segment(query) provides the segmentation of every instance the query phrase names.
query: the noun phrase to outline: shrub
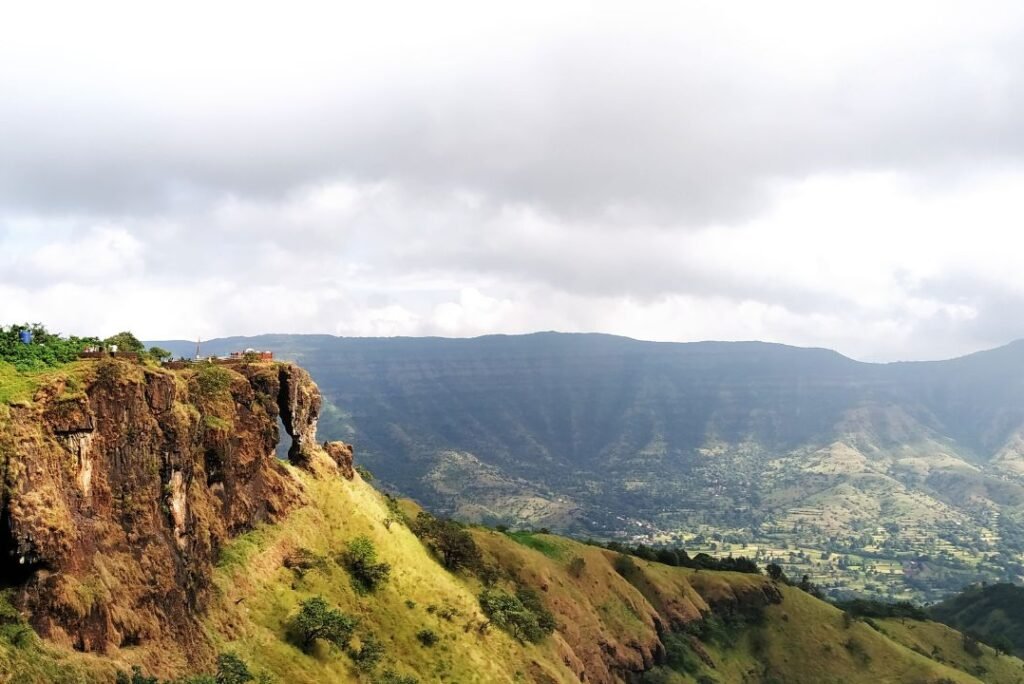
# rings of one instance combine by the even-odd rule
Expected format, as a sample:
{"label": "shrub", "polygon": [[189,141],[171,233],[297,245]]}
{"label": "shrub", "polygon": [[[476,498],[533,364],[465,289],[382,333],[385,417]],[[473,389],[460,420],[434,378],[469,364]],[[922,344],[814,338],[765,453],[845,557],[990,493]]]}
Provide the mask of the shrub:
{"label": "shrub", "polygon": [[983,655],[983,652],[977,639],[965,633],[963,636],[963,648],[965,652],[974,657],[979,657]]}
{"label": "shrub", "polygon": [[383,657],[385,652],[385,647],[373,634],[368,634],[360,639],[360,648],[356,651],[350,651],[350,655],[355,663],[358,669],[365,672],[373,671]]}
{"label": "shrub", "polygon": [[436,632],[428,628],[424,628],[417,632],[416,637],[421,644],[426,647],[432,647],[438,642],[440,638]]}
{"label": "shrub", "polygon": [[216,684],[244,684],[255,679],[249,670],[245,662],[235,654],[230,652],[219,654],[217,661],[217,673],[215,678]]}
{"label": "shrub", "polygon": [[195,379],[199,395],[204,398],[213,398],[224,393],[230,388],[233,378],[231,371],[215,364],[199,364]]}
{"label": "shrub", "polygon": [[457,616],[459,615],[459,611],[453,606],[446,603],[437,611],[437,616],[450,622]]}
{"label": "shrub", "polygon": [[571,576],[578,579],[584,574],[585,568],[585,559],[576,555],[570,562],[568,567],[568,571]]}
{"label": "shrub", "polygon": [[766,570],[769,577],[774,581],[780,582],[788,584],[788,580],[781,566],[775,563],[771,563],[766,566]]}
{"label": "shrub", "polygon": [[354,468],[355,472],[359,474],[360,476],[365,482],[370,483],[374,482],[375,478],[369,469],[362,465],[356,465]]}
{"label": "shrub", "polygon": [[615,559],[613,566],[617,573],[628,580],[628,579],[636,574],[639,570],[639,568],[631,556],[624,554],[619,554]]}
{"label": "shrub", "polygon": [[389,579],[391,567],[388,563],[376,563],[377,555],[373,542],[367,536],[359,536],[350,542],[346,551],[342,554],[341,562],[351,575],[354,587],[361,593],[371,592]]}
{"label": "shrub", "polygon": [[870,660],[870,655],[862,644],[856,639],[851,637],[843,644],[847,651],[862,665],[866,665]]}
{"label": "shrub", "polygon": [[488,588],[480,595],[479,600],[482,611],[494,624],[508,632],[521,641],[539,642],[554,630],[556,625],[553,615],[543,605],[539,596],[531,590],[521,588],[515,596],[499,588]]}
{"label": "shrub", "polygon": [[471,534],[458,522],[448,519],[440,519],[422,511],[417,517],[412,528],[413,532],[430,546],[434,552],[440,556],[443,564],[448,570],[455,571],[464,568],[477,568],[481,562],[481,554]]}
{"label": "shrub", "polygon": [[[98,346],[101,342],[96,338],[63,337],[48,331],[41,324],[24,324],[22,325],[0,326],[0,362],[12,363],[18,371],[34,370],[61,365],[75,360],[80,352],[90,346]],[[23,345],[19,336],[24,329],[32,333],[32,343]]]}
{"label": "shrub", "polygon": [[693,674],[700,668],[700,662],[698,657],[693,651],[688,640],[684,635],[667,632],[663,638],[666,655],[665,665],[677,672]]}
{"label": "shrub", "polygon": [[876,618],[905,618],[922,621],[928,619],[928,615],[922,608],[918,607],[907,601],[889,602],[865,599],[856,599],[834,603],[837,607],[848,612],[855,617]]}
{"label": "shrub", "polygon": [[401,675],[388,668],[378,677],[374,680],[374,684],[419,684],[419,680],[414,677],[406,675]]}
{"label": "shrub", "polygon": [[134,665],[132,667],[130,676],[122,671],[118,671],[115,680],[117,684],[158,684],[158,679],[155,677],[144,675],[140,666]]}
{"label": "shrub", "polygon": [[291,620],[290,629],[292,638],[303,651],[309,652],[317,640],[321,639],[340,648],[345,648],[358,621],[331,607],[319,596],[302,601],[298,614]]}
{"label": "shrub", "polygon": [[291,570],[301,579],[305,574],[313,570],[326,571],[328,567],[328,560],[323,556],[305,548],[299,548],[284,558],[283,565]]}
{"label": "shrub", "polygon": [[10,603],[5,594],[0,594],[0,638],[16,648],[24,648],[30,644],[34,635],[33,631],[25,622],[21,615]]}

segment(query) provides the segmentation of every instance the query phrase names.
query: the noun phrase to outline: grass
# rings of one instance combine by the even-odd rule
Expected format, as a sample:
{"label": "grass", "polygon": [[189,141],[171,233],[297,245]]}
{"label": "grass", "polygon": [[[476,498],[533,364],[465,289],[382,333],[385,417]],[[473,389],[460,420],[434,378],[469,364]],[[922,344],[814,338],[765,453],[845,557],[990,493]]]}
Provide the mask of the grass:
{"label": "grass", "polygon": [[11,364],[0,361],[0,404],[24,403],[30,401],[32,396],[39,386],[37,378],[41,373],[37,372],[25,372],[19,371]]}
{"label": "grass", "polygon": [[[286,625],[302,599],[321,595],[332,605],[361,620],[356,635],[373,634],[386,648],[380,667],[419,676],[421,681],[486,682],[525,681],[515,673],[525,673],[536,659],[546,671],[559,672],[554,655],[533,647],[524,649],[504,633],[492,630],[482,636],[477,628],[486,621],[475,598],[478,588],[471,578],[458,577],[444,570],[406,527],[395,522],[388,531],[381,522],[389,514],[385,499],[371,487],[358,481],[316,480],[297,470],[291,471],[304,482],[311,502],[274,527],[263,528],[233,541],[223,553],[214,578],[220,597],[208,621],[210,632],[232,636],[222,645],[237,652],[257,669],[271,670],[284,682],[373,681],[345,655],[325,648],[307,656],[285,640]],[[333,562],[299,577],[281,564],[287,555],[300,548],[335,559],[353,538],[367,536],[378,550],[380,559],[393,567],[390,580],[372,594],[360,594],[351,587],[346,569]],[[459,611],[451,621],[418,608],[409,609],[409,600],[418,606],[447,605]],[[425,629],[436,633],[439,641],[431,648],[424,648],[416,635]],[[572,681],[556,677],[553,681]]]}
{"label": "grass", "polygon": [[565,557],[565,547],[560,538],[552,535],[538,533],[527,531],[510,531],[506,533],[509,538],[518,543],[540,552],[549,558],[556,559],[561,559]]}

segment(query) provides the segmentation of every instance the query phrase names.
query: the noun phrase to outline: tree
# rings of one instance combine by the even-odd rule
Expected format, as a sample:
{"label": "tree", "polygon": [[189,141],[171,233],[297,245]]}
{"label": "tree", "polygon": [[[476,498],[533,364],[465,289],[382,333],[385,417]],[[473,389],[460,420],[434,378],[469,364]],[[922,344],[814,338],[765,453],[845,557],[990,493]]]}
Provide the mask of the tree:
{"label": "tree", "polygon": [[302,602],[298,613],[291,622],[291,631],[294,639],[303,651],[309,652],[319,638],[340,648],[345,648],[357,624],[356,620],[335,609],[331,608],[322,597],[318,596]]}
{"label": "tree", "polygon": [[[99,340],[95,338],[64,337],[55,333],[50,333],[42,324],[23,324],[6,327],[0,326],[0,362],[12,363],[18,370],[34,370],[61,365],[75,360],[85,348],[99,345]],[[31,340],[28,344],[24,343],[21,336],[23,332],[29,333]]]}
{"label": "tree", "polygon": [[477,568],[481,561],[481,554],[471,534],[458,522],[448,519],[440,519],[422,511],[417,517],[412,529],[420,538],[425,540],[441,558],[444,566],[452,572],[464,568]]}
{"label": "tree", "polygon": [[122,331],[104,340],[103,345],[108,349],[116,345],[118,352],[138,353],[142,354],[145,350],[145,345],[129,331]]}
{"label": "tree", "polygon": [[556,625],[554,617],[543,604],[538,594],[529,589],[520,587],[515,596],[501,589],[493,588],[486,589],[479,597],[480,606],[485,615],[495,624],[522,641],[539,642],[547,635],[554,631]]}
{"label": "tree", "polygon": [[365,536],[359,536],[350,542],[347,549],[342,555],[341,561],[349,572],[358,592],[370,592],[374,590],[389,578],[391,566],[387,563],[377,563],[376,550],[371,540]]}
{"label": "tree", "polygon": [[173,356],[172,352],[157,346],[149,347],[148,354],[153,360],[158,362],[169,361]]}
{"label": "tree", "polygon": [[217,661],[218,665],[216,677],[215,678],[216,684],[244,684],[255,679],[249,670],[245,662],[235,654],[230,652],[219,655]]}
{"label": "tree", "polygon": [[770,578],[774,581],[786,583],[787,579],[782,567],[775,563],[770,563],[765,567]]}
{"label": "tree", "polygon": [[963,633],[963,647],[965,652],[974,657],[980,657],[983,653],[979,643],[973,636]]}
{"label": "tree", "polygon": [[350,654],[358,669],[364,672],[369,672],[375,669],[378,664],[383,657],[385,652],[385,647],[373,634],[368,634],[360,638],[360,648],[357,650],[350,650]]}

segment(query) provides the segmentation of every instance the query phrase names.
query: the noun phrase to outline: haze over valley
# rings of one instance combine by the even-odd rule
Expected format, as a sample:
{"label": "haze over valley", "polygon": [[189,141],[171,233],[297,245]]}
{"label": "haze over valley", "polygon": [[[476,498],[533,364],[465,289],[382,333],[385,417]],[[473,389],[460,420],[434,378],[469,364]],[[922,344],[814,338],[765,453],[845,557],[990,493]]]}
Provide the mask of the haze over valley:
{"label": "haze over valley", "polygon": [[[216,354],[243,347],[267,348],[308,368],[325,393],[321,432],[357,445],[360,460],[391,489],[459,519],[654,544],[671,543],[717,555],[745,555],[782,564],[792,575],[808,574],[833,595],[865,594],[893,599],[937,600],[973,581],[1020,581],[1024,566],[1024,342],[948,361],[886,364],[859,363],[832,351],[753,342],[653,343],[612,336],[540,333],[459,340],[434,338],[345,338],[279,335],[204,341],[204,353]],[[195,342],[158,342],[178,354],[194,354]]]}

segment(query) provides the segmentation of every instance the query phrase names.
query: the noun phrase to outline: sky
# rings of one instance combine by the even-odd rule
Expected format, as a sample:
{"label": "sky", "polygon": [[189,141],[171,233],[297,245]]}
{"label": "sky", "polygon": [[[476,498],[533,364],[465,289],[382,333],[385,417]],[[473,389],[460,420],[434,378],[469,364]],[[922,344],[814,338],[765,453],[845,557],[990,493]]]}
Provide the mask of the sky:
{"label": "sky", "polygon": [[39,321],[60,332],[106,336],[127,327],[146,340],[283,332],[367,336],[420,335],[465,336],[545,330],[605,332],[652,340],[762,340],[832,348],[857,359],[879,361],[950,357],[1024,338],[1024,4],[1012,2],[532,2],[124,3],[14,3],[0,11],[0,323]]}

